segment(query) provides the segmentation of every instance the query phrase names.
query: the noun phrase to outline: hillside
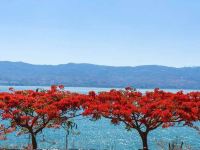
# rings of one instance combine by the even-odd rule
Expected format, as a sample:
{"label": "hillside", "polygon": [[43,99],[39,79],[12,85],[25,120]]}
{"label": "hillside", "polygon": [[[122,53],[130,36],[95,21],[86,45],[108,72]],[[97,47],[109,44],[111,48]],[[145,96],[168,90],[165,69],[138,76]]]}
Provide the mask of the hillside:
{"label": "hillside", "polygon": [[179,68],[167,67],[163,66],[151,65],[132,67],[120,67],[104,66],[89,64],[76,64],[72,63],[59,65],[34,65],[21,62],[16,62],[0,61],[0,85],[42,85],[63,84],[66,86],[74,86],[107,87],[120,87],[133,86],[137,88],[153,88],[157,87],[164,88],[180,88],[184,89],[188,88],[193,89],[200,89],[200,67],[189,67]]}

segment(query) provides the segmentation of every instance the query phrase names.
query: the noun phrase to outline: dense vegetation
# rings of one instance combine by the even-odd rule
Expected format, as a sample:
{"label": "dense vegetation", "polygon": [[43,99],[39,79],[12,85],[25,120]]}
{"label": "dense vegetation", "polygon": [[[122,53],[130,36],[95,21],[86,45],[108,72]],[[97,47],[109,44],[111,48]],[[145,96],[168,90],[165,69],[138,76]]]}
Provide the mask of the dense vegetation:
{"label": "dense vegetation", "polygon": [[[117,125],[120,123],[124,123],[127,130],[135,129],[139,134],[143,144],[143,150],[148,150],[148,133],[160,127],[166,128],[174,125],[194,127],[193,128],[198,129],[198,127],[193,126],[193,123],[200,120],[200,92],[183,93],[182,91],[175,93],[168,92],[157,89],[151,92],[142,93],[129,87],[124,90],[115,90],[115,89],[98,93],[91,91],[87,94],[74,93],[64,90],[64,85],[57,86],[53,86],[48,90],[22,90],[16,91],[12,88],[10,88],[10,92],[0,92],[0,113],[2,121],[0,127],[0,139],[5,140],[7,134],[17,131],[20,134],[29,134],[32,139],[32,149],[38,149],[37,140],[37,135],[42,132],[46,128],[59,128],[63,127],[67,130],[74,126],[70,119],[80,115],[86,116],[96,121],[102,117],[110,119],[112,124]],[[5,121],[9,122],[9,124],[4,122]]]}
{"label": "dense vegetation", "polygon": [[127,67],[119,67],[103,66],[87,64],[71,64],[55,65],[56,66],[48,65],[33,65],[20,62],[0,62],[0,68],[1,72],[0,77],[0,84],[3,85],[42,85],[63,84],[67,86],[106,87],[122,87],[133,86],[137,88],[154,88],[158,87],[163,88],[170,88],[193,89],[200,89],[200,67],[195,67],[177,68],[161,66],[149,66]]}

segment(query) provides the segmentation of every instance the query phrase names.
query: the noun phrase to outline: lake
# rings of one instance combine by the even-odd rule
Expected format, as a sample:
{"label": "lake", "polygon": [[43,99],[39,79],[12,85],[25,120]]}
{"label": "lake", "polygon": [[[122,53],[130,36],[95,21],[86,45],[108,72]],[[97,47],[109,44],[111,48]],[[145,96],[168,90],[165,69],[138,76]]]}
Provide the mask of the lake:
{"label": "lake", "polygon": [[[95,122],[91,121],[87,118],[80,117],[73,120],[78,124],[78,129],[73,132],[75,133],[68,135],[69,145],[70,148],[89,149],[101,150],[105,149],[110,150],[137,150],[142,147],[141,144],[140,138],[134,130],[130,131],[125,130],[122,124],[117,126],[112,125],[109,120],[105,119],[100,120]],[[162,149],[158,147],[158,143],[162,142],[167,143],[178,138],[181,142],[182,141],[188,145],[192,146],[192,150],[200,150],[200,135],[193,129],[186,127],[174,127],[172,128],[163,129],[161,128],[157,129],[149,134],[149,146],[150,150],[158,150]],[[46,129],[42,134],[38,136],[38,142],[39,148],[50,149],[56,148],[63,149],[65,148],[66,132],[62,129]],[[3,147],[12,148],[18,146],[18,148],[26,145],[31,142],[29,136],[27,135],[16,137],[16,133],[13,133],[8,136],[8,139],[4,141],[0,141],[0,146]],[[109,88],[97,88],[71,87],[67,87],[66,90],[79,92],[82,93],[86,93],[91,90],[97,91],[102,91],[109,90]],[[42,88],[46,89],[49,87],[24,86],[14,86],[14,88],[18,90],[21,89],[31,89]],[[7,91],[9,87],[7,86],[1,86],[0,91]],[[171,89],[164,89],[172,92],[178,91]],[[142,89],[138,91],[142,91],[151,90],[153,89]],[[186,93],[192,90],[184,90]]]}

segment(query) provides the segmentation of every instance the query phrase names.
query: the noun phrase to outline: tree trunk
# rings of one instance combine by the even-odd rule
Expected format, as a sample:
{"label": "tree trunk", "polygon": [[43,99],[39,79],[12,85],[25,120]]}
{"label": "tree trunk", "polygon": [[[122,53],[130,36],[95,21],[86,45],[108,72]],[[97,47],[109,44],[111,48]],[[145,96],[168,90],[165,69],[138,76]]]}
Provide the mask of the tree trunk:
{"label": "tree trunk", "polygon": [[139,133],[142,140],[143,148],[142,150],[148,150],[148,145],[147,138],[148,132],[141,132]]}
{"label": "tree trunk", "polygon": [[31,133],[32,142],[32,146],[33,150],[36,150],[37,149],[37,145],[36,136],[34,133]]}
{"label": "tree trunk", "polygon": [[68,133],[66,133],[66,150],[68,150]]}

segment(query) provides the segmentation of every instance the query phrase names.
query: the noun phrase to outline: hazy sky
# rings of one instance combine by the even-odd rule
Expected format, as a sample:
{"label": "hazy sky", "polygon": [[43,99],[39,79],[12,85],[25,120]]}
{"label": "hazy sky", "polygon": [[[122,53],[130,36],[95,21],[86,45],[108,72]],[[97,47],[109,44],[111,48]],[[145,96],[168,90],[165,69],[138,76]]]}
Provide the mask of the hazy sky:
{"label": "hazy sky", "polygon": [[200,0],[121,0],[2,0],[0,3],[0,60],[21,61],[37,64],[61,64],[70,62],[79,63],[91,63],[104,65],[125,66],[147,65],[154,64],[180,67],[183,66],[200,66]]}

